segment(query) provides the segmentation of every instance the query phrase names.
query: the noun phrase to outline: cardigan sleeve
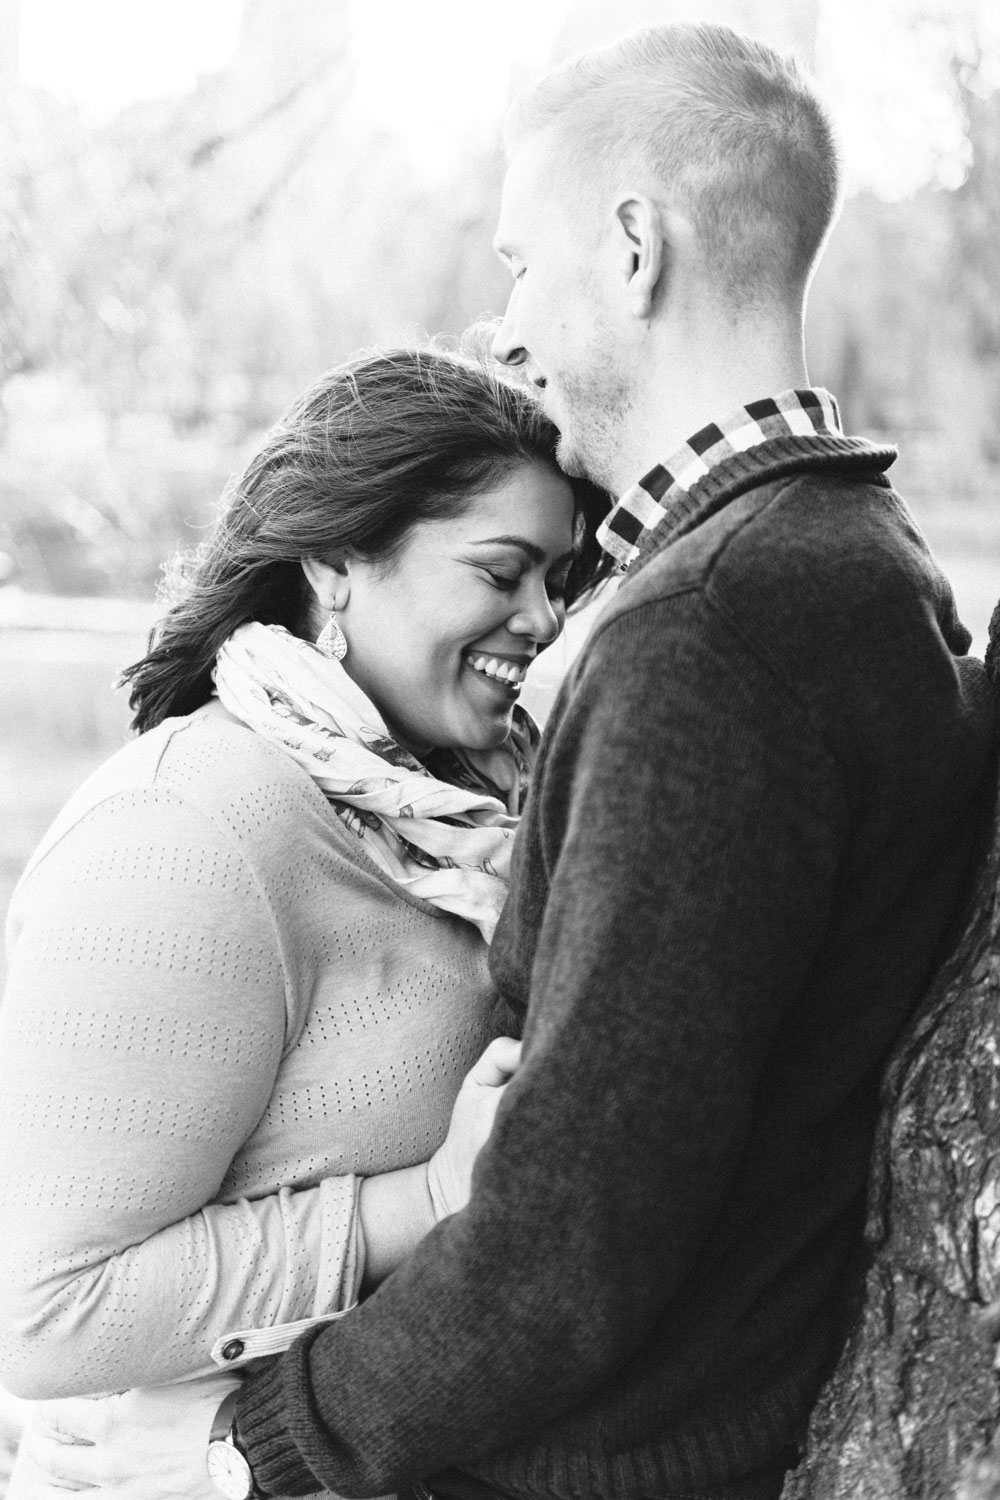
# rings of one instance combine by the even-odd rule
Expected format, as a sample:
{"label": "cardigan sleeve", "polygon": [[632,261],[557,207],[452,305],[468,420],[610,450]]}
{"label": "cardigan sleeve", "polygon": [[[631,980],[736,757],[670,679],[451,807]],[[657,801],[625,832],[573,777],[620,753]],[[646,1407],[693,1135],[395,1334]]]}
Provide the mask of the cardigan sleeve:
{"label": "cardigan sleeve", "polygon": [[0,1378],[14,1394],[36,1399],[165,1382],[213,1369],[210,1347],[228,1331],[297,1321],[351,1305],[360,1278],[355,1177],[338,1177],[296,1192],[282,1186],[254,1200],[217,1201],[231,1162],[267,1106],[286,1040],[286,996],[281,951],[266,898],[236,843],[168,789],[152,786],[113,795],[84,814],[31,870],[14,898],[9,926],[10,975],[0,1017]]}
{"label": "cardigan sleeve", "polygon": [[633,1357],[682,1284],[736,1172],[771,1035],[815,958],[830,907],[843,814],[838,775],[802,708],[717,621],[699,629],[669,628],[675,601],[657,602],[660,629],[635,610],[601,632],[554,717],[519,842],[511,898],[494,942],[492,969],[501,989],[530,995],[523,1066],[509,1086],[477,1167],[471,1204],[432,1232],[407,1262],[348,1319],[305,1339],[243,1389],[236,1413],[256,1474],[269,1493],[308,1493],[318,1482],[342,1495],[378,1494],[514,1444],[584,1402]]}

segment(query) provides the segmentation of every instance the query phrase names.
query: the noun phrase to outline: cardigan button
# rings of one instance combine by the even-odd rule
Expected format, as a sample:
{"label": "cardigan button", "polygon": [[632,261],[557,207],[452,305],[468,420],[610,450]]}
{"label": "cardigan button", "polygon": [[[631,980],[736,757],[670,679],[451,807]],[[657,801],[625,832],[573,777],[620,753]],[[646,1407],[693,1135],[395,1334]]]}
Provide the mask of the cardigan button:
{"label": "cardigan button", "polygon": [[227,1361],[233,1361],[239,1358],[244,1352],[245,1346],[243,1341],[239,1339],[233,1339],[226,1343],[221,1352],[223,1358]]}

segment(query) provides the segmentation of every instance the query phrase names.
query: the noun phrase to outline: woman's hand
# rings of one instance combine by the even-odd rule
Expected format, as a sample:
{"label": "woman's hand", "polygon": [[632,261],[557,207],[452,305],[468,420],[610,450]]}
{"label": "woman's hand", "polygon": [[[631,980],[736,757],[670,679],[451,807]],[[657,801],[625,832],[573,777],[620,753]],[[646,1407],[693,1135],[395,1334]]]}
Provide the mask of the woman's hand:
{"label": "woman's hand", "polygon": [[520,1063],[521,1043],[509,1037],[500,1037],[493,1041],[466,1076],[454,1105],[447,1138],[427,1163],[427,1180],[435,1217],[439,1221],[463,1208],[469,1200],[473,1167],[479,1152],[489,1136],[495,1115],[507,1083]]}
{"label": "woman's hand", "polygon": [[364,1271],[361,1293],[368,1296],[416,1247],[438,1222],[468,1203],[474,1162],[489,1134],[505,1086],[520,1061],[520,1043],[506,1037],[493,1041],[466,1076],[454,1105],[447,1138],[429,1162],[365,1178],[360,1188],[359,1215],[364,1246]]}
{"label": "woman's hand", "polygon": [[219,1500],[219,1494],[208,1476],[206,1464],[208,1442],[214,1417],[225,1396],[240,1383],[236,1378],[213,1376],[203,1380],[97,1398],[68,1398],[36,1403],[26,1425],[6,1500],[67,1500],[67,1492],[84,1492],[86,1500]]}

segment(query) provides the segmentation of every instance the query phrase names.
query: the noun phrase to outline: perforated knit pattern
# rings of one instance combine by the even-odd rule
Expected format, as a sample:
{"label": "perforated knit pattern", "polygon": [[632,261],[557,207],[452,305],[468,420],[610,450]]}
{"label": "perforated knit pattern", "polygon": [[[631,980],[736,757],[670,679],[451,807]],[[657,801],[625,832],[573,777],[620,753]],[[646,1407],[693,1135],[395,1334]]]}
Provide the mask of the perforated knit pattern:
{"label": "perforated knit pattern", "polygon": [[174,720],[123,750],[77,794],[44,843],[16,893],[9,920],[10,978],[0,1016],[0,1378],[12,1391],[32,1397],[159,1383],[212,1369],[209,1348],[228,1330],[288,1322],[350,1305],[360,1276],[356,1206],[358,1177],[424,1160],[442,1139],[459,1081],[488,1039],[489,990],[483,942],[472,927],[402,895],[372,865],[304,772],[250,732],[219,720]]}

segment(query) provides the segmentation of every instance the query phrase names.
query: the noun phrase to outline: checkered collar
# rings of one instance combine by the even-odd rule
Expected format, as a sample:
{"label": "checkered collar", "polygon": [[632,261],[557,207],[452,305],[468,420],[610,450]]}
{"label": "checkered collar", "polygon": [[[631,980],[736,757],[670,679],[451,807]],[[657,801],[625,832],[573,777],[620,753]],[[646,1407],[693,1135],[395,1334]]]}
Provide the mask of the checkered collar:
{"label": "checkered collar", "polygon": [[598,530],[598,542],[626,570],[638,555],[644,538],[668,517],[676,501],[725,460],[774,439],[792,436],[843,435],[836,398],[822,388],[785,391],[774,397],[755,401],[735,412],[724,424],[710,423],[690,438],[665,465],[657,465],[619,499]]}

